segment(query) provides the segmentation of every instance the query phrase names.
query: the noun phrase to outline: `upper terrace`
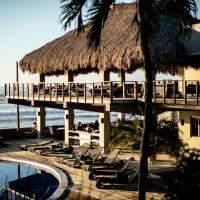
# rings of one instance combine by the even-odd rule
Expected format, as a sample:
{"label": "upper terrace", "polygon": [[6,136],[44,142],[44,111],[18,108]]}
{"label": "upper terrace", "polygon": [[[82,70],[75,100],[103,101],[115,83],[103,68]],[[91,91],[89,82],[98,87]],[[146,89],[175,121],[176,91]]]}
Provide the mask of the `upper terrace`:
{"label": "upper terrace", "polygon": [[[58,83],[21,83],[5,84],[5,95],[8,103],[13,103],[18,104],[38,107],[42,106],[63,109],[73,108],[101,112],[107,111],[124,112],[130,113],[138,111],[138,108],[142,109],[144,105],[145,85],[144,87],[145,82],[133,81],[103,81],[105,82],[85,83],[70,82]],[[152,97],[154,108],[161,111],[170,110],[200,110],[200,80],[191,81],[165,80],[153,81],[153,93]]]}

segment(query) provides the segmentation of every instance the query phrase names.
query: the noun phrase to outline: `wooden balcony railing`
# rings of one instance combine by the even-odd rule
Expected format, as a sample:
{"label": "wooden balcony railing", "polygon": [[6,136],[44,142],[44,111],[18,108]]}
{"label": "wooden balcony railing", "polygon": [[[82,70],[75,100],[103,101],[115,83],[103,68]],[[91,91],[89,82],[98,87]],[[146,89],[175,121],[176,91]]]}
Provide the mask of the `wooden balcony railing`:
{"label": "wooden balcony railing", "polygon": [[[145,82],[141,81],[127,81],[123,82],[117,81],[108,81],[106,82],[84,83],[67,82],[69,83],[5,83],[5,94],[6,98],[11,99],[18,99],[33,100],[48,101],[65,102],[63,101],[86,103],[98,103],[102,104],[105,103],[124,102],[136,99],[144,102],[145,88],[144,86]],[[153,90],[152,99],[154,103],[178,104],[195,105],[199,105],[200,81],[196,80],[192,81],[164,80],[158,81],[153,81]]]}

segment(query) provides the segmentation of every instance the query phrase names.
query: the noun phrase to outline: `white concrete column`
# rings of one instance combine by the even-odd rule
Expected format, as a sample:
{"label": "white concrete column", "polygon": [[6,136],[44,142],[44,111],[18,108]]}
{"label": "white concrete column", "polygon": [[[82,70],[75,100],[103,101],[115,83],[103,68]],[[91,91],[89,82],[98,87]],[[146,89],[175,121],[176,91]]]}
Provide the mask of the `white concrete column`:
{"label": "white concrete column", "polygon": [[[117,81],[124,82],[125,80],[125,71],[123,70],[119,70],[118,73]],[[125,113],[118,113],[118,119],[121,120],[125,120]]]}
{"label": "white concrete column", "polygon": [[[72,130],[74,126],[74,109],[70,108],[69,107],[66,111],[65,109],[64,115],[65,131],[64,136],[64,140],[65,144],[69,145],[69,130]],[[69,82],[73,82],[74,80],[74,76],[72,71],[64,70],[64,81],[65,83]]]}
{"label": "white concrete column", "polygon": [[70,141],[69,136],[69,130],[73,130],[74,124],[74,109],[70,108],[67,109],[69,110],[65,110],[65,121],[64,119],[65,123],[65,130],[64,141],[66,145],[69,145],[70,144],[69,139]]}
{"label": "white concrete column", "polygon": [[104,147],[104,151],[106,151],[107,147],[109,146],[110,138],[110,112],[106,111],[104,113],[100,113],[99,116],[100,117],[99,122],[99,131],[100,136],[99,141],[100,139],[99,144],[100,146]]}
{"label": "white concrete column", "polygon": [[[44,138],[45,136],[46,129],[45,116],[46,114],[45,107],[38,107],[36,112],[37,118],[37,130],[38,138]],[[45,82],[45,75],[43,74],[38,74],[38,82]]]}

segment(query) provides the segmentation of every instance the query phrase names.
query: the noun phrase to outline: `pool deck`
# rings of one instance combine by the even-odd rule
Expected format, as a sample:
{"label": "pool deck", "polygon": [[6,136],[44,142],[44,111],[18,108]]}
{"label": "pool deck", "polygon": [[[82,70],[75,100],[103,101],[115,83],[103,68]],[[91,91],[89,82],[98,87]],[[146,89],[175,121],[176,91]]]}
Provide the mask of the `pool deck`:
{"label": "pool deck", "polygon": [[[36,143],[40,141],[36,139],[32,140],[24,140],[20,139],[20,140],[5,141],[6,146],[0,146],[0,156],[8,156],[13,158],[17,158],[33,160],[40,162],[40,163],[51,164],[63,170],[67,174],[69,182],[69,186],[67,190],[65,199],[72,199],[76,200],[81,199],[85,200],[87,199],[94,200],[96,199],[111,200],[115,199],[120,200],[124,200],[137,199],[137,189],[128,190],[122,189],[112,190],[114,189],[97,189],[95,185],[96,185],[96,181],[91,181],[87,178],[89,173],[81,169],[77,169],[69,167],[63,164],[60,164],[55,161],[55,157],[45,156],[40,156],[35,154],[31,152],[19,150],[19,145],[21,144]],[[148,200],[152,199],[157,200],[162,200],[164,199],[163,195],[164,187],[162,180],[155,176],[152,181],[153,181],[153,187],[147,191],[146,199]],[[161,160],[157,162],[150,166],[151,172],[157,171],[158,170],[162,171],[163,170],[168,170],[172,169],[174,165],[173,161],[168,159],[168,157],[164,157],[167,159],[161,161]],[[130,154],[125,154],[120,156],[123,158],[127,158],[131,156]]]}

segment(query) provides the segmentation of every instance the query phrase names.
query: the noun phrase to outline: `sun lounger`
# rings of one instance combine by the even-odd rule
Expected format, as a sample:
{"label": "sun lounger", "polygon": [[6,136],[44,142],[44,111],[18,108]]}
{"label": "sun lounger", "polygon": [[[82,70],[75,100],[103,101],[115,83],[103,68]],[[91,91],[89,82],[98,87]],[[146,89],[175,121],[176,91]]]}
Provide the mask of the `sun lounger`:
{"label": "sun lounger", "polygon": [[118,149],[114,149],[114,150],[109,153],[111,154],[109,154],[105,157],[103,158],[101,162],[92,162],[90,166],[88,167],[88,171],[91,171],[98,168],[103,168],[107,167],[108,169],[108,167],[112,168],[116,168],[120,165],[121,167],[122,161],[118,158],[118,154],[119,155],[121,151]]}
{"label": "sun lounger", "polygon": [[127,185],[128,186],[133,185],[137,186],[138,177],[139,173],[139,163],[138,161],[134,161],[131,159],[129,159],[125,164],[123,167],[118,170],[114,171],[107,171],[105,170],[95,176],[96,180],[96,187],[100,189],[103,188],[105,188],[105,186],[110,187],[110,186],[114,187],[123,185]]}
{"label": "sun lounger", "polygon": [[102,158],[101,156],[101,152],[103,148],[104,147],[96,146],[95,148],[91,149],[89,149],[89,146],[87,152],[83,153],[85,154],[82,153],[82,155],[77,155],[75,159],[66,159],[64,163],[68,166],[70,167],[79,168],[84,164],[85,166],[87,162],[88,163],[87,167],[88,165],[89,167],[89,163],[96,162],[98,160],[99,162]]}
{"label": "sun lounger", "polygon": [[[94,162],[100,162],[104,161],[101,159],[103,158],[101,154],[103,147],[97,146],[91,149],[88,149],[88,151],[87,155],[84,155],[80,157],[79,156],[73,161],[75,164],[75,166],[86,166],[88,167],[89,166]],[[72,161],[69,161],[67,164],[70,162],[70,166],[72,165]],[[86,170],[88,169],[85,167],[85,171]]]}
{"label": "sun lounger", "polygon": [[130,163],[131,162],[135,160],[133,157],[132,157],[127,160],[121,160],[120,164],[116,165],[115,168],[112,166],[104,167],[106,166],[99,168],[92,168],[94,169],[90,170],[89,177],[90,180],[93,180],[97,178],[96,176],[101,175],[113,175],[118,172],[123,172],[126,168],[127,170],[127,167]]}
{"label": "sun lounger", "polygon": [[22,150],[28,150],[29,147],[43,146],[46,145],[53,143],[53,141],[51,140],[49,141],[45,141],[38,143],[32,143],[23,145],[19,145],[19,148]]}
{"label": "sun lounger", "polygon": [[101,154],[103,147],[99,146],[95,146],[94,148],[90,149],[88,149],[88,151],[89,155],[88,155],[84,158],[82,158],[83,162],[82,160],[82,164],[91,164],[93,162],[98,161],[102,161],[103,158]]}
{"label": "sun lounger", "polygon": [[51,149],[39,149],[34,152],[38,154],[38,155],[47,156],[62,156],[62,157],[67,154],[71,154],[73,151],[73,147],[71,146],[62,146],[64,147],[60,147]]}
{"label": "sun lounger", "polygon": [[70,163],[69,162],[69,161],[73,162],[76,161],[76,158],[86,159],[89,154],[88,150],[89,148],[89,146],[86,146],[85,145],[81,146],[73,149],[75,150],[70,154],[66,155],[65,157],[59,158],[58,157],[55,159],[57,163],[58,162],[64,164]]}
{"label": "sun lounger", "polygon": [[32,147],[28,147],[27,150],[32,152],[36,152],[38,150],[53,149],[58,148],[62,148],[63,147],[63,143],[57,142],[53,142],[49,144],[36,146]]}

